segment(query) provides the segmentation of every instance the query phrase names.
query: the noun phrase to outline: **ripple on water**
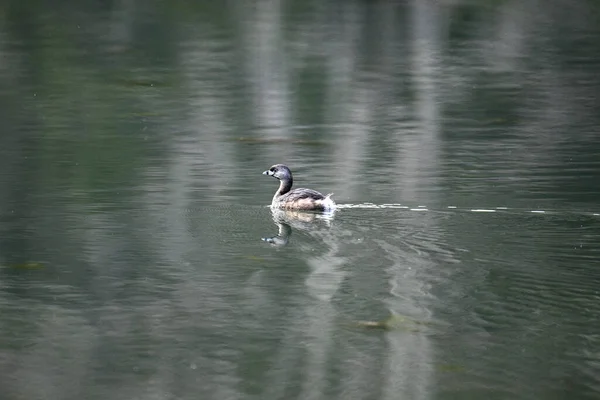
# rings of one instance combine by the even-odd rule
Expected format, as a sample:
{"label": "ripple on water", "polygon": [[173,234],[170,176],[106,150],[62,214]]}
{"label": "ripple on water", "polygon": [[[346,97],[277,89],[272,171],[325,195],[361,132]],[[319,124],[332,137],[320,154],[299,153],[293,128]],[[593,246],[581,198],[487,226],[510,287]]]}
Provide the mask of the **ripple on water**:
{"label": "ripple on water", "polygon": [[[593,322],[600,313],[600,270],[594,267],[600,253],[598,240],[600,229],[590,213],[554,210],[539,210],[488,208],[430,210],[424,213],[393,205],[374,205],[343,207],[335,223],[363,237],[360,254],[349,256],[348,263],[355,265],[348,279],[365,263],[375,264],[376,268],[370,268],[369,282],[385,286],[387,290],[369,290],[379,294],[380,307],[387,308],[390,312],[436,323],[442,327],[437,333],[437,357],[466,367],[461,384],[484,382],[481,387],[493,387],[515,397],[540,394],[530,383],[537,382],[555,391],[561,385],[549,372],[540,370],[539,365],[552,365],[557,374],[567,376],[576,364],[579,374],[591,388],[598,384],[597,366],[600,361],[597,348],[588,338],[594,334]],[[426,348],[431,351],[431,342]]]}

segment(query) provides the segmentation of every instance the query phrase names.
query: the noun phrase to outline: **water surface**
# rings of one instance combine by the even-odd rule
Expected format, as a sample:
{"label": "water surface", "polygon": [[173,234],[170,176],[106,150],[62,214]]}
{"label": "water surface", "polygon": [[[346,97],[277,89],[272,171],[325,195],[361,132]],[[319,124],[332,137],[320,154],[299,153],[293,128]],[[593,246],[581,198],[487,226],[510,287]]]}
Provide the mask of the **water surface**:
{"label": "water surface", "polygon": [[[0,115],[3,121],[0,154],[0,398],[227,399],[525,399],[596,398],[600,392],[600,217],[599,8],[594,2],[554,2],[380,2],[258,1],[214,5],[192,2],[64,2],[54,5],[10,1],[0,11]],[[331,216],[272,212],[267,206],[278,183],[260,172],[281,161],[293,168],[296,184],[334,194],[340,208]]]}

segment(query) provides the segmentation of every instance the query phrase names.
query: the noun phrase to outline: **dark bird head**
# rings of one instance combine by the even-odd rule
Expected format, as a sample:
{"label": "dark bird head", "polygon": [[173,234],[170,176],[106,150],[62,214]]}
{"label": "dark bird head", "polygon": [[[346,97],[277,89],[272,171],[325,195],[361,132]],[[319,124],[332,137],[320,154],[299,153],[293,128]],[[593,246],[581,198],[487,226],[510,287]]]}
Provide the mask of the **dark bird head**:
{"label": "dark bird head", "polygon": [[290,169],[286,166],[282,164],[277,164],[272,166],[267,170],[263,172],[263,174],[264,175],[272,176],[280,180],[288,180],[292,178],[292,175]]}

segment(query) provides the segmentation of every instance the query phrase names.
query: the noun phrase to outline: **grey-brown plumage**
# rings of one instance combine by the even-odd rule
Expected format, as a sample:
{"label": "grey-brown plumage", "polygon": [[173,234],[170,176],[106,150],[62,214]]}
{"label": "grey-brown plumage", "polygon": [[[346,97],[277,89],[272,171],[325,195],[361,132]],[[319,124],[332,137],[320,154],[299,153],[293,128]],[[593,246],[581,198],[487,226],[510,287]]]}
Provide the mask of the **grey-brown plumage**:
{"label": "grey-brown plumage", "polygon": [[280,185],[272,200],[271,207],[292,210],[318,210],[323,211],[335,208],[335,203],[331,198],[331,194],[324,195],[317,191],[305,188],[291,189],[293,184],[293,177],[289,168],[282,164],[275,164],[262,174],[275,177],[280,181]]}

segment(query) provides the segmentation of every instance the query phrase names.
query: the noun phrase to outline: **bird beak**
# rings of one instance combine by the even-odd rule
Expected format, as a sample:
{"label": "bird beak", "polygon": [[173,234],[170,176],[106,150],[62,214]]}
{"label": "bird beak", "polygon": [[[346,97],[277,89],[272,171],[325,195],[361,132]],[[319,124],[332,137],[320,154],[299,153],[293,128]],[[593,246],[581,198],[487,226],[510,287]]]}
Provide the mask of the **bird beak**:
{"label": "bird beak", "polygon": [[267,170],[262,173],[264,175],[271,176],[273,173],[271,171]]}

